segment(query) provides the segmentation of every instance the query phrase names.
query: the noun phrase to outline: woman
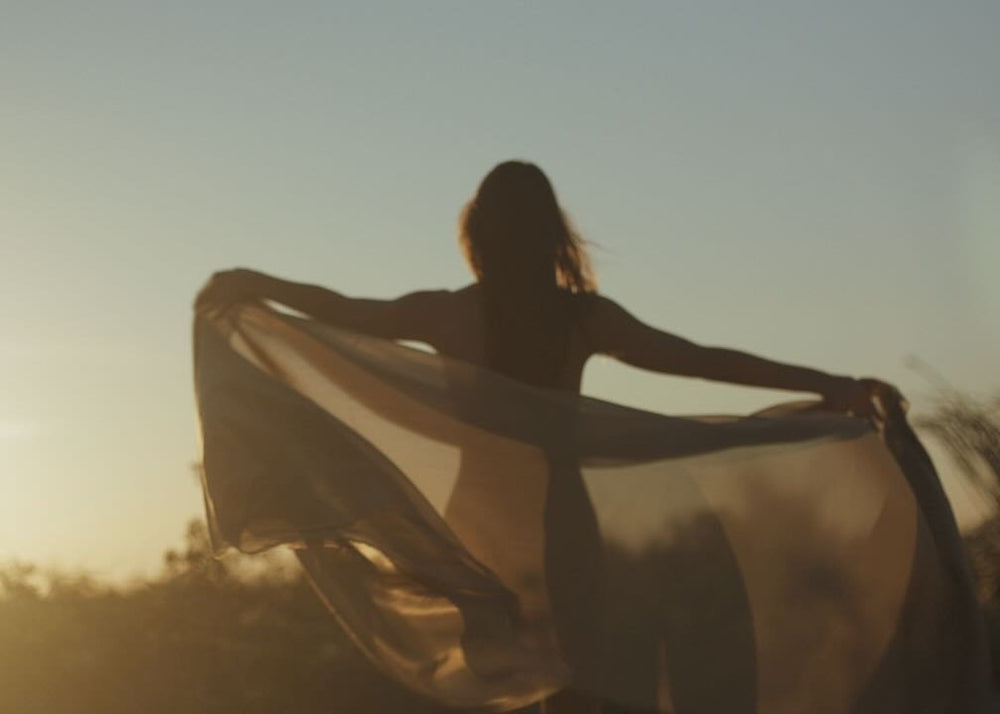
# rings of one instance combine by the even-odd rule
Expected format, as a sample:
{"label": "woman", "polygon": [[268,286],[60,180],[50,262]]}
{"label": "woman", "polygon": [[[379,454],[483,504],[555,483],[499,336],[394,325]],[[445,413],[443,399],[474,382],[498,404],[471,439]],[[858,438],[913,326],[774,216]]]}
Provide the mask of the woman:
{"label": "woman", "polygon": [[729,349],[705,347],[645,325],[607,297],[598,295],[586,248],[560,208],[549,180],[535,164],[510,160],[490,170],[464,211],[459,226],[459,242],[477,282],[457,291],[421,291],[393,300],[352,299],[321,287],[290,282],[242,268],[215,274],[200,294],[195,305],[200,310],[220,310],[239,302],[261,299],[277,302],[333,325],[391,339],[420,341],[449,356],[484,366],[533,385],[578,392],[584,365],[592,354],[609,355],[629,365],[658,372],[743,385],[818,394],[834,410],[868,412],[875,383],[771,361]]}
{"label": "woman", "polygon": [[[460,217],[459,240],[476,282],[460,290],[416,292],[391,301],[352,299],[320,287],[294,283],[244,269],[217,273],[197,298],[197,310],[212,312],[249,300],[271,300],[332,325],[388,339],[421,341],[447,356],[487,368],[536,387],[579,393],[583,366],[593,354],[609,355],[629,365],[649,370],[744,385],[819,394],[830,409],[864,415],[871,411],[873,393],[881,384],[775,362],[733,350],[702,346],[644,324],[613,301],[597,293],[586,249],[561,210],[550,182],[539,168],[528,162],[508,161],[490,171]],[[544,541],[543,561],[559,645],[578,674],[598,643],[575,624],[593,619],[602,606],[602,566],[598,527],[578,469],[572,462],[551,465],[552,476],[540,497],[544,502],[544,533],[524,536]],[[481,478],[482,469],[465,459],[446,511],[446,521],[475,556],[503,570],[503,546],[481,516],[482,503],[493,503],[498,514],[509,487]],[[600,712],[600,703],[581,693],[565,689],[544,704],[545,712]],[[511,525],[500,523],[498,532],[511,532]]]}

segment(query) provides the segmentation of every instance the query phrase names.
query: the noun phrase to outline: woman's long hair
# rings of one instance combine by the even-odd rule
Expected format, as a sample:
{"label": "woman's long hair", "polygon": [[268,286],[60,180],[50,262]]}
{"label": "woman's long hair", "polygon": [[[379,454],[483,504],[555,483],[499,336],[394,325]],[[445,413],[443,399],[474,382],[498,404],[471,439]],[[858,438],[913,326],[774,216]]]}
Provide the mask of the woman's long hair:
{"label": "woman's long hair", "polygon": [[573,295],[595,291],[596,284],[584,242],[575,232],[559,206],[553,187],[543,172],[535,164],[519,161],[508,161],[498,165],[486,175],[473,198],[466,206],[460,219],[459,240],[467,261],[483,289],[486,324],[486,353],[489,366],[504,374],[539,386],[555,386],[564,365],[577,303]]}

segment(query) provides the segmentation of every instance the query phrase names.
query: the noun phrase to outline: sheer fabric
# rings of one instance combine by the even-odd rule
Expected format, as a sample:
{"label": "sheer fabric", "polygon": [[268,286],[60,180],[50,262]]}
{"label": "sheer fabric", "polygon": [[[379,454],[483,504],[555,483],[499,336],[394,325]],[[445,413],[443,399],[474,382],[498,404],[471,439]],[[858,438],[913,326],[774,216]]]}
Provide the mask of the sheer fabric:
{"label": "sheer fabric", "polygon": [[529,387],[469,364],[251,305],[195,323],[195,376],[201,422],[206,505],[215,547],[256,552],[282,544],[293,547],[323,600],[370,661],[396,680],[448,706],[503,711],[521,707],[569,686],[625,707],[678,712],[987,712],[986,648],[954,521],[934,471],[896,403],[879,424],[818,411],[810,404],[787,404],[750,417],[672,418],[579,396]]}

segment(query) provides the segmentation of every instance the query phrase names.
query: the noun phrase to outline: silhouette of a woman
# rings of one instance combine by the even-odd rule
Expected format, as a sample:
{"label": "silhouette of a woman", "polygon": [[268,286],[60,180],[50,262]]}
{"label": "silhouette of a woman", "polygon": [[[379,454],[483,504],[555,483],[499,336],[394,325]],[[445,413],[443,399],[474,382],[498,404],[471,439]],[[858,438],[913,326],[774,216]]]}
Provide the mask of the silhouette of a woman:
{"label": "silhouette of a woman", "polygon": [[[779,363],[729,349],[702,346],[644,324],[607,297],[598,294],[585,246],[562,213],[550,181],[535,164],[508,160],[489,172],[460,217],[459,241],[477,282],[457,291],[418,291],[390,301],[349,298],[321,287],[289,282],[243,268],[215,274],[198,297],[198,309],[220,309],[255,298],[274,301],[333,325],[381,337],[423,342],[445,355],[482,366],[534,386],[579,393],[584,365],[593,354],[605,354],[642,369],[745,385],[820,394],[832,410],[868,413],[876,383]],[[599,529],[579,470],[572,464],[551,464],[544,494],[544,557],[548,591],[561,651],[579,675],[577,664],[590,661],[596,638],[577,624],[595,617],[603,596]],[[482,532],[482,504],[500,504],[473,464],[463,463],[445,518],[471,551],[503,547]],[[545,713],[602,711],[600,702],[572,688],[550,697],[542,706]]]}

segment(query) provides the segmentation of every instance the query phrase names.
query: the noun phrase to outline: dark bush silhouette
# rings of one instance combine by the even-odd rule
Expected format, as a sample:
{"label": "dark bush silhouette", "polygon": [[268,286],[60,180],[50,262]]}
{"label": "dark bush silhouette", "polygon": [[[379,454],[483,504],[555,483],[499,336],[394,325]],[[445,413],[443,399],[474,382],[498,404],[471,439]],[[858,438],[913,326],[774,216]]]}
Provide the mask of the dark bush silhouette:
{"label": "dark bush silhouette", "polygon": [[966,548],[976,581],[978,598],[983,605],[993,654],[993,674],[995,687],[1000,688],[1000,513],[995,511],[1000,502],[1000,393],[987,400],[978,400],[946,386],[941,389],[930,413],[916,420],[917,426],[944,445],[960,467],[961,472],[975,489],[994,504],[994,514],[965,535]]}
{"label": "dark bush silhouette", "polygon": [[190,525],[184,550],[168,553],[161,577],[125,588],[113,588],[80,576],[41,573],[26,565],[11,565],[0,571],[0,711],[16,714],[99,714],[122,712],[205,714],[301,712],[441,712],[384,678],[359,657],[302,577],[273,557],[263,556],[267,567],[245,557],[212,558],[204,525],[197,522]]}
{"label": "dark bush silhouette", "polygon": [[989,400],[981,401],[950,389],[938,395],[933,411],[917,420],[917,426],[939,440],[955,459],[971,484],[1000,505],[1000,394]]}

